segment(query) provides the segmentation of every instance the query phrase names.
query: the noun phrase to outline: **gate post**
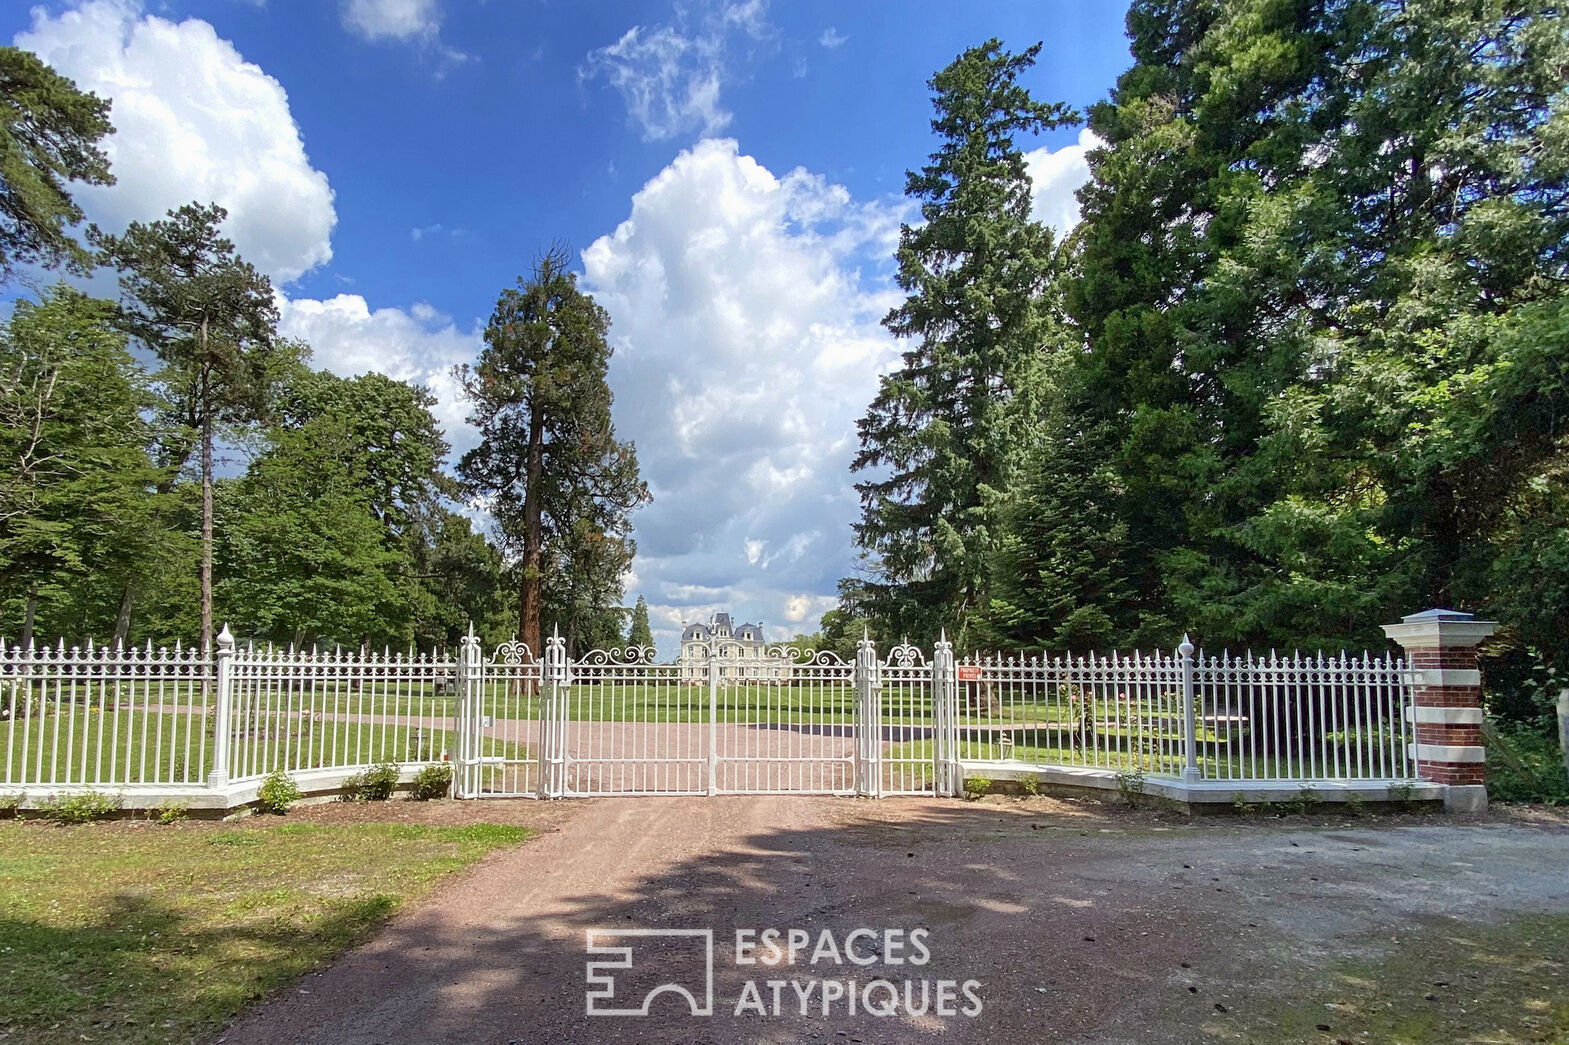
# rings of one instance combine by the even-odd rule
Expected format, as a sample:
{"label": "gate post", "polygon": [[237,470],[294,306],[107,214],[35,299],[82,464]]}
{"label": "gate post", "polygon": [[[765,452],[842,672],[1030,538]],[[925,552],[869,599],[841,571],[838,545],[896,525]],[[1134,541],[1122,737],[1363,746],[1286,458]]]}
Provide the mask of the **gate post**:
{"label": "gate post", "polygon": [[856,794],[865,797],[882,797],[880,694],[879,662],[875,645],[869,638],[869,634],[863,628],[863,639],[858,642],[855,665],[856,712],[854,725],[856,741]]}
{"label": "gate post", "polygon": [[709,717],[709,733],[706,793],[711,796],[718,794],[718,752],[717,717],[718,711],[717,700],[719,681],[719,648],[716,642],[710,638],[707,648],[708,661]]}
{"label": "gate post", "polygon": [[481,735],[479,707],[481,702],[481,658],[478,639],[471,621],[467,635],[461,640],[457,664],[457,687],[455,717],[457,736],[457,769],[454,780],[454,795],[460,798],[472,798],[478,794],[482,785],[479,779],[479,759],[483,744]]}
{"label": "gate post", "polygon": [[953,648],[944,631],[935,646],[932,663],[934,739],[934,794],[957,796],[963,793],[963,773],[958,761],[957,721],[957,684]]}
{"label": "gate post", "polygon": [[229,783],[233,685],[233,660],[235,653],[235,641],[226,622],[216,641],[216,690],[215,723],[213,764],[207,780],[207,787],[217,790],[225,790]]}
{"label": "gate post", "polygon": [[538,777],[538,793],[541,798],[559,798],[565,794],[565,709],[566,687],[571,683],[564,639],[559,635],[559,624],[550,638],[546,639],[544,649],[541,736]]}
{"label": "gate post", "polygon": [[1185,784],[1197,784],[1202,776],[1198,760],[1197,726],[1198,722],[1194,677],[1194,657],[1195,647],[1185,633],[1182,642],[1177,649],[1182,680],[1184,763],[1182,778]]}
{"label": "gate post", "polygon": [[1415,743],[1409,749],[1419,779],[1444,784],[1444,807],[1453,813],[1486,811],[1485,752],[1482,740],[1481,678],[1477,647],[1497,629],[1497,623],[1479,620],[1472,614],[1445,609],[1434,609],[1402,617],[1401,623],[1383,626],[1386,635],[1404,648],[1410,679],[1411,704],[1405,710],[1405,718],[1415,726]]}
{"label": "gate post", "polygon": [[1557,714],[1561,752],[1563,756],[1566,773],[1569,773],[1569,687],[1560,691],[1557,702]]}

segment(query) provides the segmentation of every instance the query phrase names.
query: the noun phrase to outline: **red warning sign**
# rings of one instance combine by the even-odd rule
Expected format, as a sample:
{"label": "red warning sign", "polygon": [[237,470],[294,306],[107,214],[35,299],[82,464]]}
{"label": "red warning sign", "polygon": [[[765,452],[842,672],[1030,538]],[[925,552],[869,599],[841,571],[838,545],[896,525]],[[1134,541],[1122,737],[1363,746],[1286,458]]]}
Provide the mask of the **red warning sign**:
{"label": "red warning sign", "polygon": [[957,668],[957,681],[980,681],[982,677],[982,668],[978,665],[959,665]]}

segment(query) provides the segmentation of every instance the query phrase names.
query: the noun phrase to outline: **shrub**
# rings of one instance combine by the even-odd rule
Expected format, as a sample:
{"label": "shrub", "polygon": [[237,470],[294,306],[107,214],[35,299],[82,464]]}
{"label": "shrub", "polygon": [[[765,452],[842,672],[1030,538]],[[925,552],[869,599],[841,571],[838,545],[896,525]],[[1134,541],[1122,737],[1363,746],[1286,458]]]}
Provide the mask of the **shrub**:
{"label": "shrub", "polygon": [[1531,728],[1511,728],[1489,725],[1484,734],[1488,749],[1487,784],[1489,796],[1495,800],[1555,804],[1569,803],[1569,780],[1556,737]]}
{"label": "shrub", "polygon": [[15,816],[25,797],[23,792],[0,793],[0,816]]}
{"label": "shrub", "polygon": [[1040,778],[1032,774],[1020,778],[1020,786],[1023,793],[1028,796],[1038,796],[1040,792]]}
{"label": "shrub", "polygon": [[159,824],[168,825],[183,820],[189,815],[189,804],[172,800],[167,800],[155,807],[155,818]]}
{"label": "shrub", "polygon": [[964,786],[966,797],[971,800],[977,800],[991,791],[992,782],[986,778],[975,777],[966,779]]}
{"label": "shrub", "polygon": [[1293,812],[1300,815],[1305,815],[1322,802],[1322,798],[1311,786],[1301,785],[1297,795],[1287,803]]}
{"label": "shrub", "polygon": [[45,819],[62,824],[81,824],[112,817],[122,806],[122,798],[92,791],[68,795],[51,797],[40,804],[40,815]]}
{"label": "shrub", "polygon": [[417,800],[429,800],[445,797],[449,792],[453,777],[453,766],[449,763],[438,763],[419,770],[414,776],[412,786],[412,796]]}
{"label": "shrub", "polygon": [[1119,771],[1117,775],[1117,789],[1124,799],[1131,804],[1136,800],[1136,796],[1144,794],[1146,786],[1145,776],[1141,769]]}
{"label": "shrub", "polygon": [[343,785],[343,799],[347,801],[383,801],[390,798],[398,783],[400,774],[398,766],[392,763],[379,763],[347,779]]}
{"label": "shrub", "polygon": [[257,806],[260,811],[283,815],[292,805],[303,797],[302,793],[296,783],[281,770],[276,770],[267,777],[259,788],[257,796]]}

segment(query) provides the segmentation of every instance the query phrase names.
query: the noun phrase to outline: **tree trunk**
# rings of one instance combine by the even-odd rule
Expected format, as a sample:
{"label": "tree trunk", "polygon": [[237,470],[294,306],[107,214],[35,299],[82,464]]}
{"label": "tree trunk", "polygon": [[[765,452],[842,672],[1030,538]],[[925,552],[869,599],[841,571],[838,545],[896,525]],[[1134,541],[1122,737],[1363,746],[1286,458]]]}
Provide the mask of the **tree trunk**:
{"label": "tree trunk", "polygon": [[127,645],[133,603],[135,595],[135,580],[134,576],[127,579],[123,588],[112,639],[112,646],[117,649],[122,649]]}
{"label": "tree trunk", "polygon": [[527,454],[524,511],[524,545],[520,615],[520,639],[538,656],[542,655],[541,627],[542,517],[543,441],[543,419],[537,406],[531,409],[529,439]]}
{"label": "tree trunk", "polygon": [[203,653],[211,652],[213,636],[213,431],[209,381],[210,369],[207,363],[207,321],[204,316],[200,330],[202,355],[201,400],[202,404],[201,445],[202,519],[201,530],[202,555],[201,570],[201,603],[200,640]]}
{"label": "tree trunk", "polygon": [[28,649],[33,645],[36,613],[38,598],[38,585],[36,582],[29,586],[25,607],[24,617],[20,641],[21,648]]}
{"label": "tree trunk", "polygon": [[[134,572],[127,579],[123,588],[112,641],[115,648],[123,649],[128,643],[132,612],[137,591],[137,578]],[[176,462],[167,476],[159,481],[154,489],[160,500],[171,492],[175,485],[177,472],[188,460],[188,453]],[[161,524],[162,510],[155,506],[149,521],[149,529],[155,529]]]}

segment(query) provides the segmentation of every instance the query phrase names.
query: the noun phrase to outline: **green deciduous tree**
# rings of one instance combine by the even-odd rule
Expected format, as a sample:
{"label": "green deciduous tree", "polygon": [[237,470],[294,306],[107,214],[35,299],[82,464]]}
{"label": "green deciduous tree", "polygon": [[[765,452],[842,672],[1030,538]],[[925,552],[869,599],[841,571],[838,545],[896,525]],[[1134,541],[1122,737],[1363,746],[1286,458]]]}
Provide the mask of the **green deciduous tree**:
{"label": "green deciduous tree", "polygon": [[540,258],[531,277],[502,293],[485,333],[486,345],[477,364],[457,369],[482,437],[481,445],[463,456],[458,473],[485,499],[499,527],[505,550],[516,558],[520,638],[539,650],[547,568],[559,613],[599,609],[619,602],[620,576],[630,556],[628,513],[648,498],[632,444],[616,440],[610,414],[608,318],[604,310],[578,288],[564,248],[553,248]]}
{"label": "green deciduous tree", "polygon": [[155,376],[165,440],[161,448],[162,464],[178,470],[197,450],[202,491],[201,642],[206,649],[212,641],[213,539],[213,455],[218,431],[253,424],[266,416],[275,387],[297,359],[299,349],[276,338],[277,313],[269,280],[236,254],[233,244],[218,232],[227,212],[221,206],[188,204],[151,223],[132,222],[121,237],[90,232],[105,261],[121,269],[122,294],[119,323],[163,364]]}
{"label": "green deciduous tree", "polygon": [[932,638],[941,626],[965,630],[986,599],[1000,503],[1007,490],[1013,454],[1031,412],[1050,317],[1038,305],[1051,271],[1054,248],[1050,231],[1030,218],[1031,187],[1017,136],[1056,126],[1072,117],[1066,108],[1036,102],[1017,81],[1036,59],[1038,46],[1014,56],[994,40],[965,52],[931,80],[940,145],[925,168],[908,173],[906,194],[920,201],[923,224],[903,227],[897,255],[899,286],[910,296],[883,320],[889,331],[909,343],[899,368],[885,377],[859,428],[861,448],[852,468],[867,475],[857,484],[863,511],[854,533],[864,553],[863,576],[845,582],[841,594],[852,611],[884,622],[892,632]]}
{"label": "green deciduous tree", "polygon": [[222,499],[224,578],[220,591],[226,611],[250,634],[282,641],[404,645],[412,639],[413,608],[407,583],[410,559],[376,514],[363,448],[349,421],[335,415],[324,415],[301,427],[275,432],[272,445],[237,482],[227,483]]}
{"label": "green deciduous tree", "polygon": [[418,540],[411,543],[414,575],[418,582],[415,622],[415,642],[422,648],[433,646],[456,647],[472,622],[485,645],[492,646],[513,636],[516,629],[515,610],[509,597],[502,555],[466,517],[439,505],[420,523]]}
{"label": "green deciduous tree", "polygon": [[358,452],[367,499],[377,518],[396,536],[406,536],[423,518],[432,515],[451,482],[441,472],[449,447],[431,410],[437,400],[430,390],[374,372],[348,378],[300,366],[278,390],[274,412],[281,428],[305,429],[326,419],[338,419]]}
{"label": "green deciduous tree", "polygon": [[66,186],[72,180],[92,185],[113,185],[109,162],[97,143],[114,130],[108,120],[109,102],[78,90],[73,81],[59,75],[34,54],[14,47],[0,47],[0,283],[8,280],[17,264],[65,265],[78,273],[89,268],[91,258],[66,229],[82,220],[83,215]]}
{"label": "green deciduous tree", "polygon": [[[148,398],[144,378],[125,349],[125,337],[111,325],[113,306],[59,286],[38,303],[19,301],[13,315],[0,331],[0,596],[23,605],[22,640],[31,640],[39,594],[59,596],[84,583],[90,574],[122,578],[147,546],[146,529],[154,473],[147,454],[148,432],[141,414]],[[58,632],[80,636],[79,621],[53,620]]]}

